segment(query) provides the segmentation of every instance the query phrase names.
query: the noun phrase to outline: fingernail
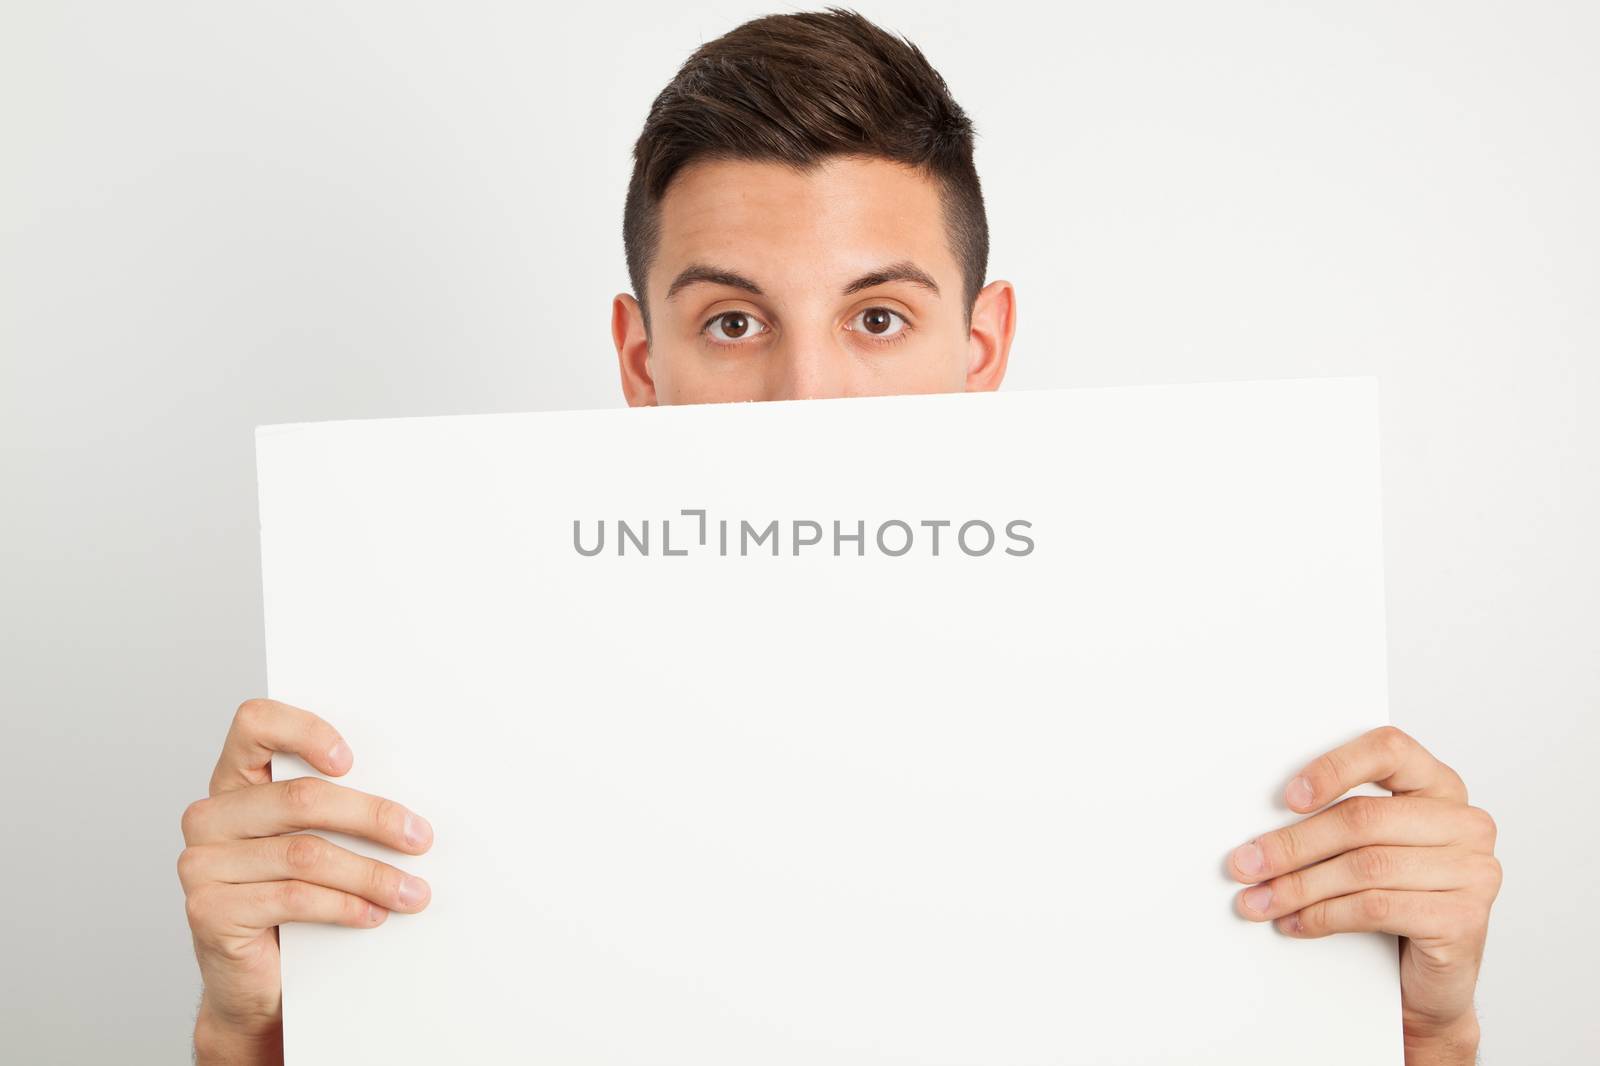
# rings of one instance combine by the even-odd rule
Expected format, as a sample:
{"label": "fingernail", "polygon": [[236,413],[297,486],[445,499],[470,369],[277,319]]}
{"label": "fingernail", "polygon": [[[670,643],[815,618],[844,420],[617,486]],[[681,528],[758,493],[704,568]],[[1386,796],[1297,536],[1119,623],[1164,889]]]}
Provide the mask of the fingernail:
{"label": "fingernail", "polygon": [[381,921],[384,913],[383,909],[375,904],[369,902],[367,918],[369,922],[374,923]]}
{"label": "fingernail", "polygon": [[1243,893],[1243,900],[1247,908],[1258,913],[1264,913],[1269,907],[1272,897],[1272,890],[1270,886],[1263,884],[1252,887]]}
{"label": "fingernail", "polygon": [[1282,931],[1291,934],[1296,934],[1300,933],[1302,928],[1301,921],[1298,914],[1292,914],[1280,920]]}
{"label": "fingernail", "polygon": [[431,835],[431,828],[428,822],[420,816],[413,813],[408,812],[405,819],[404,834],[407,843],[413,846],[420,846],[428,841]]}
{"label": "fingernail", "polygon": [[352,757],[351,750],[345,740],[341,739],[328,750],[327,757],[329,763],[336,769],[345,765]]}
{"label": "fingernail", "polygon": [[402,905],[409,907],[419,904],[425,897],[427,893],[427,885],[421,879],[408,875],[403,875],[398,888],[398,897]]}
{"label": "fingernail", "polygon": [[1265,867],[1265,861],[1261,850],[1253,841],[1235,849],[1232,858],[1235,868],[1247,876],[1254,876],[1262,872]]}
{"label": "fingernail", "polygon": [[1295,808],[1308,807],[1313,801],[1314,794],[1310,781],[1302,774],[1294,778],[1286,788],[1286,799],[1290,806]]}

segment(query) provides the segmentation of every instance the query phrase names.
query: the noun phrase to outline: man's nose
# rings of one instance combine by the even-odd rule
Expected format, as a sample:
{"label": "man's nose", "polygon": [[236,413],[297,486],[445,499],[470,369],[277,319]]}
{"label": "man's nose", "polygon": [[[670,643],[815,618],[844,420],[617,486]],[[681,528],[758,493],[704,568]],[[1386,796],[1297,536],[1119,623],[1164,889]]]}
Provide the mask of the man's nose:
{"label": "man's nose", "polygon": [[831,398],[849,395],[851,362],[847,353],[825,337],[804,337],[779,346],[775,353],[767,386],[768,400]]}

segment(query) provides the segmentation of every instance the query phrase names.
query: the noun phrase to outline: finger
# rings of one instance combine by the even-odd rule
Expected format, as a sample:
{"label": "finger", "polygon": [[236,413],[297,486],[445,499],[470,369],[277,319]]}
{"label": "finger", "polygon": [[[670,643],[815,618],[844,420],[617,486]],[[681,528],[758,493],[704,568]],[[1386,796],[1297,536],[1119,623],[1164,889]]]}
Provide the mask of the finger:
{"label": "finger", "polygon": [[193,802],[184,812],[182,826],[186,845],[196,845],[290,833],[305,829],[322,829],[352,834],[408,853],[422,853],[432,844],[432,828],[426,820],[397,802],[315,777],[306,776],[225,792]]}
{"label": "finger", "polygon": [[337,777],[348,771],[353,762],[353,753],[332,725],[312,712],[270,699],[251,699],[243,702],[236,711],[211,780],[210,795],[271,781],[271,757],[274,752],[292,753],[304,759],[322,773]]}
{"label": "finger", "polygon": [[426,881],[383,862],[362,856],[314,834],[295,834],[259,839],[202,845],[185,849],[179,858],[178,873],[186,892],[208,882],[249,883],[300,879],[360,896],[387,909],[413,913],[425,907],[432,893]]}
{"label": "finger", "polygon": [[298,880],[285,880],[262,883],[233,884],[215,883],[204,886],[187,896],[189,920],[195,939],[203,944],[214,945],[230,937],[252,937],[269,928],[289,922],[312,922],[366,928],[379,924],[389,915],[387,910],[357,895]]}
{"label": "finger", "polygon": [[1339,932],[1380,932],[1416,939],[1445,938],[1475,926],[1478,907],[1461,892],[1398,891],[1385,889],[1370,889],[1317,902],[1274,922],[1279,931],[1298,938],[1318,938]]}
{"label": "finger", "polygon": [[1236,897],[1237,912],[1250,920],[1263,921],[1290,914],[1317,902],[1373,888],[1418,891],[1442,891],[1472,888],[1490,876],[1490,866],[1499,867],[1493,857],[1455,848],[1374,846],[1359,848],[1243,890]]}
{"label": "finger", "polygon": [[1304,812],[1324,806],[1358,785],[1371,782],[1396,793],[1467,803],[1467,791],[1461,778],[1406,733],[1389,725],[1375,729],[1313,760],[1286,785],[1284,796],[1291,809]]}
{"label": "finger", "polygon": [[1468,845],[1472,850],[1491,850],[1492,823],[1481,810],[1445,800],[1410,796],[1351,796],[1297,823],[1269,832],[1233,850],[1228,867],[1236,879],[1246,882],[1261,882],[1356,848],[1374,845],[1432,846]]}

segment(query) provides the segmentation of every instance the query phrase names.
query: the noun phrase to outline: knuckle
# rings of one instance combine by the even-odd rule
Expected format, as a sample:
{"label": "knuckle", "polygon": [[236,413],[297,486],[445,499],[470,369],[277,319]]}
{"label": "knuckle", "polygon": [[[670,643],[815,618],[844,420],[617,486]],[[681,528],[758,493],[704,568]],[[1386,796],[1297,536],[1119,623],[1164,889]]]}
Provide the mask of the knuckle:
{"label": "knuckle", "polygon": [[371,807],[373,823],[376,834],[380,836],[387,834],[396,837],[402,836],[404,814],[399,803],[390,799],[376,796]]}
{"label": "knuckle", "polygon": [[181,884],[186,887],[196,881],[196,872],[195,867],[200,857],[195,846],[187,846],[179,852],[176,862],[176,872]]}
{"label": "knuckle", "polygon": [[1477,807],[1468,807],[1467,809],[1472,820],[1474,830],[1480,839],[1488,846],[1492,848],[1497,838],[1497,825],[1493,817],[1484,809]]}
{"label": "knuckle", "polygon": [[181,816],[180,823],[181,831],[186,843],[190,843],[198,836],[210,807],[210,797],[206,797],[194,801],[187,805]]}
{"label": "knuckle", "polygon": [[1334,783],[1337,786],[1342,786],[1347,777],[1349,763],[1347,757],[1341,751],[1332,751],[1318,757],[1309,767],[1312,778]]}
{"label": "knuckle", "polygon": [[370,864],[367,878],[368,888],[367,899],[382,904],[389,900],[397,898],[399,885],[399,872],[373,860]]}
{"label": "knuckle", "polygon": [[1391,898],[1386,892],[1378,891],[1367,891],[1359,894],[1359,905],[1362,916],[1369,921],[1375,923],[1384,922],[1389,916],[1392,909]]}
{"label": "knuckle", "polygon": [[202,935],[211,925],[216,902],[216,891],[213,887],[201,885],[186,893],[185,903],[186,917],[192,931],[197,935]]}
{"label": "knuckle", "polygon": [[1307,898],[1308,894],[1305,874],[1301,871],[1295,871],[1282,875],[1272,881],[1272,900],[1275,906],[1294,908],[1298,902]]}
{"label": "knuckle", "polygon": [[318,778],[303,776],[286,780],[283,784],[282,791],[283,802],[290,811],[298,815],[306,815],[316,809],[320,802],[323,791],[323,782]]}
{"label": "knuckle", "polygon": [[284,857],[287,867],[297,872],[308,873],[314,870],[323,862],[327,845],[322,838],[309,834],[296,834],[286,838]]}
{"label": "knuckle", "polygon": [[1453,785],[1453,790],[1459,793],[1460,801],[1464,803],[1468,802],[1469,793],[1465,781],[1454,768],[1436,759],[1439,771],[1449,785]]}
{"label": "knuckle", "polygon": [[1350,852],[1350,858],[1358,883],[1366,885],[1380,885],[1386,882],[1393,873],[1394,864],[1393,855],[1384,849],[1375,847],[1367,847]]}
{"label": "knuckle", "polygon": [[1371,833],[1377,826],[1383,815],[1382,803],[1377,797],[1363,796],[1355,796],[1342,801],[1338,806],[1340,822],[1344,829],[1353,836],[1362,837]]}
{"label": "knuckle", "polygon": [[1407,733],[1392,725],[1385,725],[1373,730],[1371,735],[1376,743],[1388,754],[1392,756],[1399,756],[1404,754],[1416,743]]}
{"label": "knuckle", "polygon": [[367,899],[352,893],[341,893],[340,906],[341,920],[353,924],[365,924],[365,918],[369,913],[371,905]]}
{"label": "knuckle", "polygon": [[1474,937],[1480,944],[1486,940],[1493,902],[1492,898],[1480,902],[1479,906],[1475,908],[1471,927]]}
{"label": "knuckle", "polygon": [[1303,834],[1297,825],[1289,825],[1265,834],[1258,838],[1257,845],[1260,849],[1266,866],[1266,872],[1298,865],[1297,860],[1303,849]]}
{"label": "knuckle", "polygon": [[243,701],[236,710],[234,720],[245,732],[252,732],[256,730],[270,713],[270,702],[262,698],[251,698]]}
{"label": "knuckle", "polygon": [[1503,881],[1503,868],[1501,863],[1494,855],[1485,855],[1479,862],[1478,882],[1490,901],[1497,897]]}
{"label": "knuckle", "polygon": [[292,879],[277,882],[277,902],[288,915],[302,914],[309,903],[310,887],[306,882]]}

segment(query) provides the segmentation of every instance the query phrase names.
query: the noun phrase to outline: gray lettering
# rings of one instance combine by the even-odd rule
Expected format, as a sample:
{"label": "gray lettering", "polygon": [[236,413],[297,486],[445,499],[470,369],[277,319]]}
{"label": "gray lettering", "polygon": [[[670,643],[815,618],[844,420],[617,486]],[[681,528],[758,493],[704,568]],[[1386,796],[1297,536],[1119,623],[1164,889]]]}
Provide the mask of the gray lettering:
{"label": "gray lettering", "polygon": [[[913,534],[911,527],[905,522],[898,520],[891,520],[880,525],[877,531],[876,539],[879,550],[884,554],[893,557],[898,557],[907,553],[912,546]],[[885,542],[884,532],[891,527],[898,527],[904,531],[904,543],[898,551],[891,551]]]}
{"label": "gray lettering", "polygon": [[699,544],[704,547],[706,543],[707,530],[706,527],[707,523],[706,518],[707,512],[703,509],[687,509],[680,512],[683,516],[698,516],[699,520]]}
{"label": "gray lettering", "polygon": [[579,554],[590,557],[597,555],[603,550],[605,539],[605,521],[597,521],[598,541],[592,550],[585,549],[581,543],[580,530],[580,520],[573,520],[573,544]]}
{"label": "gray lettering", "polygon": [[618,535],[618,556],[625,555],[626,541],[631,540],[642,555],[649,556],[649,520],[643,520],[642,525],[643,540],[636,536],[625,520],[618,519],[617,523]]}
{"label": "gray lettering", "polygon": [[[979,556],[987,554],[993,547],[995,542],[995,533],[993,529],[988,523],[981,520],[972,520],[963,524],[958,531],[958,542],[962,551],[969,556]],[[987,541],[981,550],[975,551],[967,546],[967,531],[975,526],[983,529],[987,537]]]}
{"label": "gray lettering", "polygon": [[857,531],[854,535],[841,533],[841,523],[837,519],[833,523],[833,554],[838,557],[841,553],[841,546],[844,541],[853,541],[857,544],[858,556],[864,556],[864,521],[857,521]]}
{"label": "gray lettering", "polygon": [[[796,520],[793,524],[793,544],[792,551],[793,555],[798,556],[803,546],[812,546],[821,542],[823,534],[822,524],[809,520]],[[802,539],[800,531],[803,526],[815,531],[815,536],[808,539]]]}
{"label": "gray lettering", "polygon": [[1017,527],[1027,528],[1031,529],[1031,522],[1026,520],[1013,520],[1007,524],[1006,529],[1008,536],[1015,540],[1026,544],[1026,548],[1019,550],[1010,547],[1006,549],[1007,554],[1015,556],[1026,556],[1033,552],[1035,545],[1032,538],[1015,531]]}
{"label": "gray lettering", "polygon": [[[777,557],[779,548],[778,527],[778,521],[774,518],[760,535],[755,536],[754,542],[758,548],[770,536],[772,543],[772,555]],[[748,555],[749,537],[756,532],[748,521],[741,520],[741,555]]]}
{"label": "gray lettering", "polygon": [[663,520],[662,554],[666,556],[684,556],[688,554],[688,549],[683,549],[673,550],[670,545],[670,520]]}
{"label": "gray lettering", "polygon": [[940,554],[939,549],[939,529],[951,525],[950,520],[921,520],[920,525],[932,529],[931,554],[936,557]]}

